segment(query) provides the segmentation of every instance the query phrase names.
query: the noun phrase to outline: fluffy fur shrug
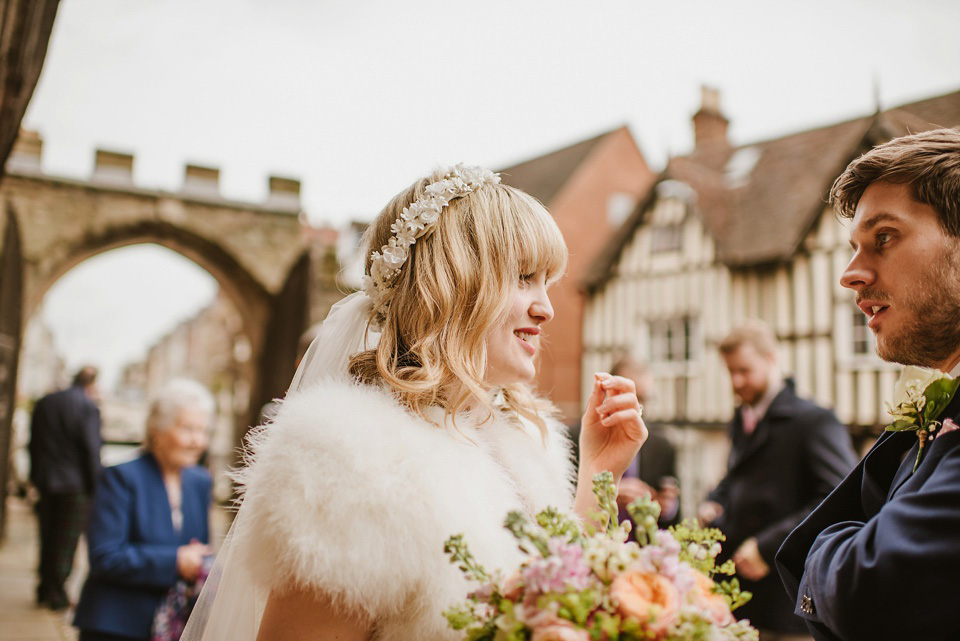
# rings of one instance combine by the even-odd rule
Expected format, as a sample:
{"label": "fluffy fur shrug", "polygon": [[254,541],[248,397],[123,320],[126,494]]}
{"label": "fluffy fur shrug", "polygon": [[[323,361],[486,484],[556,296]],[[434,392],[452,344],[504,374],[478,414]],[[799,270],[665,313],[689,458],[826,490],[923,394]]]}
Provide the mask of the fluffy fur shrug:
{"label": "fluffy fur shrug", "polygon": [[244,526],[236,534],[235,549],[258,585],[267,588],[296,585],[324,591],[349,607],[367,612],[376,623],[374,637],[379,640],[440,639],[454,638],[440,612],[463,599],[471,587],[443,552],[443,543],[451,534],[462,533],[475,556],[489,570],[515,567],[519,560],[516,543],[502,525],[508,510],[521,509],[531,514],[549,505],[570,511],[573,492],[573,475],[568,441],[561,425],[551,424],[545,444],[537,428],[503,416],[479,425],[468,416],[457,417],[457,427],[439,427],[407,412],[384,390],[347,383],[328,383],[289,395],[272,423],[258,431],[252,441],[253,461],[242,475]]}

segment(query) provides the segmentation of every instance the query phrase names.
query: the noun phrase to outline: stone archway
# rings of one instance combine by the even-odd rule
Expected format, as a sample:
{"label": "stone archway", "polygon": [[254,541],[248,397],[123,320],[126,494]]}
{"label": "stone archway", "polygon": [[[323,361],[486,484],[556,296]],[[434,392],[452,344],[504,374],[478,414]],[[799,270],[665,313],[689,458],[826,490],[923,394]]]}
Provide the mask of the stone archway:
{"label": "stone archway", "polygon": [[[99,151],[93,177],[86,181],[43,175],[38,159],[42,143],[36,135],[11,156],[0,192],[0,216],[13,222],[4,226],[4,243],[15,242],[16,253],[5,246],[1,258],[6,272],[17,275],[18,288],[3,283],[4,300],[16,295],[4,312],[11,317],[10,334],[19,337],[25,323],[53,283],[73,267],[98,253],[138,243],[156,243],[187,257],[212,274],[242,316],[244,333],[251,343],[250,413],[235,429],[238,440],[257,420],[260,405],[283,392],[292,375],[299,336],[307,325],[311,282],[310,252],[299,218],[299,182],[271,177],[271,194],[266,204],[241,203],[222,198],[217,191],[218,170],[188,166],[184,187],[180,192],[141,189],[132,184],[133,156]],[[0,447],[9,440],[9,427],[0,426]]]}

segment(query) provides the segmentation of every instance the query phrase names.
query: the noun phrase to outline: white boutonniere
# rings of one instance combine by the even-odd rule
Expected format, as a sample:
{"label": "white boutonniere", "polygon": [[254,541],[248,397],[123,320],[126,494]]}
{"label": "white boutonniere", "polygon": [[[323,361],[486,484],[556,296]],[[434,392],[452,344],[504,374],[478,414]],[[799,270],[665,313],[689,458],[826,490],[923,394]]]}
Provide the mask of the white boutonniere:
{"label": "white boutonniere", "polygon": [[894,390],[893,402],[887,404],[888,412],[895,421],[886,427],[886,431],[915,431],[918,437],[919,449],[913,470],[916,470],[924,455],[926,442],[932,439],[934,434],[941,425],[936,419],[949,404],[960,385],[960,379],[954,379],[942,372],[920,367],[909,366],[904,368]]}

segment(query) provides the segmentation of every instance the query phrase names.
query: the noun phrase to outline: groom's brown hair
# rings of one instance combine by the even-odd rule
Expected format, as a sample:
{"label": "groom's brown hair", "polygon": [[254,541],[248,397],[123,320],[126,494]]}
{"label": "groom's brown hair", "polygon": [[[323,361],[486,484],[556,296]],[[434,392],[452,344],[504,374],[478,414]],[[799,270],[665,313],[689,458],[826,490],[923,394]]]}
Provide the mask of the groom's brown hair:
{"label": "groom's brown hair", "polygon": [[830,202],[841,217],[853,218],[858,203],[865,189],[876,180],[909,185],[914,199],[935,208],[944,231],[953,236],[960,237],[960,128],[943,128],[896,138],[867,152],[851,162],[843,173],[833,184],[830,194]]}

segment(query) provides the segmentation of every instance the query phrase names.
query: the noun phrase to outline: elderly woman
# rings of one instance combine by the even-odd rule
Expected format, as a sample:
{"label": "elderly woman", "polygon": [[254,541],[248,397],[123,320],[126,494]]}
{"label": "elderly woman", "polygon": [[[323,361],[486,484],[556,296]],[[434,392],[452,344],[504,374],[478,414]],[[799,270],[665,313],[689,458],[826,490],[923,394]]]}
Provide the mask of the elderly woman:
{"label": "elderly woman", "polygon": [[211,480],[208,472],[196,464],[206,448],[214,401],[205,387],[193,381],[178,379],[169,382],[150,406],[143,453],[135,460],[106,469],[97,487],[87,532],[90,572],[83,589],[76,613],[75,624],[80,630],[80,641],[149,639],[155,611],[165,595],[179,579],[194,581],[206,555],[210,553],[208,517],[211,494]]}

